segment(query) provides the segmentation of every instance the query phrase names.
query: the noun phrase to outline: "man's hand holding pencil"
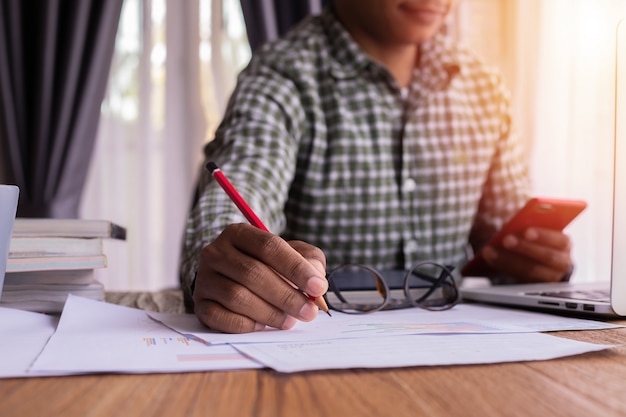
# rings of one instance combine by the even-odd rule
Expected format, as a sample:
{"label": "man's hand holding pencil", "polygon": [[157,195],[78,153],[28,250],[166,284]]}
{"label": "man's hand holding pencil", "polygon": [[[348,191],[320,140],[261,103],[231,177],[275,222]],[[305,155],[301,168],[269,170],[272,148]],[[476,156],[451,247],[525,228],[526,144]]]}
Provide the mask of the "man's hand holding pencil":
{"label": "man's hand holding pencil", "polygon": [[322,297],[328,288],[325,272],[325,256],[319,248],[300,241],[287,242],[277,235],[271,234],[214,164],[210,162],[207,167],[226,192],[252,224],[233,224],[226,227],[220,236],[202,250],[193,295],[196,314],[202,323],[215,330],[232,333],[241,333],[259,330],[267,326],[282,329],[292,328],[297,320],[310,321],[317,316],[319,308],[328,313],[328,309]]}

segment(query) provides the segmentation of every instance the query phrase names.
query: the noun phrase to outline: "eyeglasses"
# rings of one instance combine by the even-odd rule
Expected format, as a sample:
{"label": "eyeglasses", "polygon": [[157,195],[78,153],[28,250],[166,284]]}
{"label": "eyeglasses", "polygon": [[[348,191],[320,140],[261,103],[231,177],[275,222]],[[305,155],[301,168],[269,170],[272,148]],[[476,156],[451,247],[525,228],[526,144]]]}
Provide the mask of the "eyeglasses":
{"label": "eyeglasses", "polygon": [[[458,303],[460,297],[458,288],[452,273],[454,266],[444,265],[431,261],[424,261],[416,264],[407,271],[390,271],[382,274],[375,269],[364,265],[356,264],[346,264],[338,266],[327,273],[327,279],[329,283],[329,290],[324,297],[329,307],[336,311],[351,314],[371,313],[376,311],[415,307],[436,311],[449,309]],[[404,296],[398,299],[397,293]]]}

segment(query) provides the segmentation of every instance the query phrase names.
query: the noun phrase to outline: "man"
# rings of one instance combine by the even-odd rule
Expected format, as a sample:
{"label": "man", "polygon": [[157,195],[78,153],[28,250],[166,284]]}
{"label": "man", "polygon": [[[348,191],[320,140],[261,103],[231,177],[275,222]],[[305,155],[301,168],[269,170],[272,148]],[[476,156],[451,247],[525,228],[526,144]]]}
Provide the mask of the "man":
{"label": "man", "polygon": [[[478,248],[529,198],[528,180],[519,143],[512,131],[507,97],[498,76],[445,37],[441,28],[455,0],[335,0],[332,8],[302,23],[283,39],[263,47],[240,76],[223,121],[205,152],[207,160],[214,160],[274,234],[250,226],[207,172],[200,181],[200,197],[190,216],[182,261],[182,284],[199,320],[213,329],[228,332],[251,332],[268,326],[289,330],[299,320],[314,320],[319,309],[294,286],[316,298],[326,292],[325,268],[348,262],[363,264],[384,270],[407,269],[422,259],[460,266],[467,261],[467,242]],[[555,281],[563,278],[571,266],[569,238],[560,232],[531,228],[522,236],[507,236],[503,248],[485,248],[485,256],[495,276],[523,281]]]}

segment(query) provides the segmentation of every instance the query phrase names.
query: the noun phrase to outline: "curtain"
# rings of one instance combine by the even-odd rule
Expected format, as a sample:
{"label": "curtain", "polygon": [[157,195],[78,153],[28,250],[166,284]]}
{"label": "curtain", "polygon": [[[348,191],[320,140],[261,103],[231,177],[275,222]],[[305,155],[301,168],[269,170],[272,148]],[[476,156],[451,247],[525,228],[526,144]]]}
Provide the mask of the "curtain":
{"label": "curtain", "polygon": [[235,83],[236,75],[249,60],[250,54],[238,0],[124,0],[107,89],[101,109],[101,117],[93,162],[90,168],[80,212],[82,217],[109,219],[127,227],[128,233],[126,242],[106,241],[105,247],[109,260],[107,268],[98,273],[107,290],[157,290],[178,286],[178,262],[187,212],[189,208],[196,178],[201,167],[203,144],[210,139],[221,118],[226,101]]}
{"label": "curtain", "polygon": [[122,0],[30,0],[0,0],[0,135],[4,181],[20,186],[20,196],[17,216],[22,217],[49,217],[72,218],[77,217],[87,171],[91,159],[100,111],[100,106],[105,89],[122,4]]}
{"label": "curtain", "polygon": [[301,20],[306,16],[312,14],[319,14],[324,6],[330,3],[330,0],[299,0],[295,1],[291,0],[241,0],[241,6],[245,22],[248,37],[252,51],[256,50],[260,46],[264,43],[275,39],[286,33],[292,26]]}

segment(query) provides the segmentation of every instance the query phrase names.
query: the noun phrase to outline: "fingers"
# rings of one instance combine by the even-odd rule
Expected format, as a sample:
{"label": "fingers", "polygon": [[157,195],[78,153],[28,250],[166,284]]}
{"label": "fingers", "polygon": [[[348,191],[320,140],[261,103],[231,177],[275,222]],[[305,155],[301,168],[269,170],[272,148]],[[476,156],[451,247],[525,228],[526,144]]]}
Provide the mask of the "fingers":
{"label": "fingers", "polygon": [[484,258],[492,269],[504,275],[513,277],[520,282],[550,282],[559,281],[569,269],[567,268],[555,268],[544,264],[532,259],[505,250],[492,247],[485,247],[483,251]]}
{"label": "fingers", "polygon": [[307,260],[313,265],[322,276],[326,276],[326,258],[322,250],[317,247],[302,241],[295,240],[293,241],[287,242]]}
{"label": "fingers", "polygon": [[[296,318],[268,302],[247,288],[224,277],[215,280],[212,286],[201,286],[194,292],[195,312],[200,321],[212,329],[230,333],[243,333],[263,329],[266,325],[279,329],[290,329],[296,324]],[[290,288],[293,297],[297,297],[296,301],[300,309],[298,316],[300,320],[309,321],[315,318],[317,314],[317,307],[306,299],[300,292]]]}
{"label": "fingers", "polygon": [[521,236],[509,235],[504,238],[501,248],[491,246],[483,248],[483,255],[488,264],[497,271],[516,278],[522,282],[559,281],[572,268],[571,251],[571,242],[568,236],[561,232],[547,229],[529,228]]}
{"label": "fingers", "polygon": [[199,320],[205,325],[214,330],[227,333],[247,333],[264,329],[265,325],[259,323],[244,315],[236,314],[220,305],[219,303],[210,300],[202,299],[195,303],[195,313]]}
{"label": "fingers", "polygon": [[[525,230],[522,236],[522,242],[526,241],[529,242],[536,242],[543,246],[565,251],[569,251],[571,248],[571,241],[569,237],[561,231],[530,227]],[[506,238],[510,237],[515,238],[515,235],[510,235]]]}
{"label": "fingers", "polygon": [[[229,235],[231,244],[241,253],[249,255],[255,261],[244,265],[230,264],[225,264],[224,267],[232,268],[229,272],[219,271],[230,277],[236,277],[235,273],[244,274],[239,277],[248,278],[252,275],[265,273],[261,264],[266,265],[296,285],[296,287],[315,297],[323,296],[327,289],[327,282],[325,278],[325,273],[306,260],[303,256],[288,243],[278,236],[261,231],[249,225],[242,224],[228,226],[233,228],[233,233]],[[324,259],[321,250],[313,256],[313,250],[308,250],[307,254],[317,260]]]}
{"label": "fingers", "polygon": [[324,294],[328,286],[324,275],[325,259],[322,251],[303,242],[286,242],[279,237],[244,224],[228,226],[215,241],[202,250],[194,293],[195,312],[201,322],[213,329],[225,332],[238,333],[254,331],[269,326],[280,329],[288,329],[294,326],[297,320],[310,321],[317,317],[318,309],[298,288],[318,296]]}

